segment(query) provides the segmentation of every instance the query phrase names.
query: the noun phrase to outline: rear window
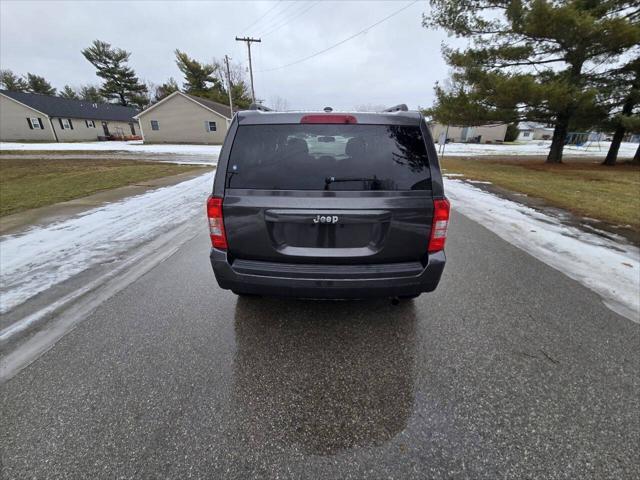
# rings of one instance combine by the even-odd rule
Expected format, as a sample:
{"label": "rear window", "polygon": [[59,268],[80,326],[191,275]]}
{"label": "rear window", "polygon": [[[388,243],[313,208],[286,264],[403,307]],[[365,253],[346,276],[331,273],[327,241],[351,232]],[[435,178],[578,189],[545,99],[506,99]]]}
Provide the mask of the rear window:
{"label": "rear window", "polygon": [[374,190],[429,190],[431,186],[429,165],[424,140],[418,126],[357,125],[337,124],[282,124],[278,125],[246,125],[238,128],[231,151],[227,172],[226,182],[227,188],[285,190],[323,190],[330,191],[349,190],[353,191]]}

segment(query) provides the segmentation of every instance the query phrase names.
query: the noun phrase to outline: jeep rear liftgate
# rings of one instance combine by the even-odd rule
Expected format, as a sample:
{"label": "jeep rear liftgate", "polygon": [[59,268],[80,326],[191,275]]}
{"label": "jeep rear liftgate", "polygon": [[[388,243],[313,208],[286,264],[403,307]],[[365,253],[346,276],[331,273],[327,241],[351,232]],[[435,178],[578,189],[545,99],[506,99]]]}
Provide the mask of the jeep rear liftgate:
{"label": "jeep rear liftgate", "polygon": [[419,126],[362,125],[349,123],[278,125],[256,125],[240,126],[234,140],[227,168],[226,187],[223,209],[230,255],[243,259],[288,262],[333,263],[379,263],[400,262],[418,259],[426,255],[433,209],[429,162]]}

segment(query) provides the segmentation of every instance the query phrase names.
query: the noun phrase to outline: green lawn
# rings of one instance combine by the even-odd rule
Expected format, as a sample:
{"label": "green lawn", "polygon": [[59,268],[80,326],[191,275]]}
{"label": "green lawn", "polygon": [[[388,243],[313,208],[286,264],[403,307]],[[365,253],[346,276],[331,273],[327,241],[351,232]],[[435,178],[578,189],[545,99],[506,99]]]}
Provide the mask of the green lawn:
{"label": "green lawn", "polygon": [[579,215],[593,218],[617,225],[629,225],[636,231],[640,231],[640,166],[621,164],[614,167],[605,167],[593,162],[567,160],[562,165],[549,165],[539,160],[481,160],[474,158],[445,157],[441,164],[448,173],[459,173],[470,179],[489,181],[498,186],[545,200],[548,204],[568,210]]}
{"label": "green lawn", "polygon": [[133,184],[140,182],[197,170],[203,170],[211,167],[110,159],[75,159],[71,158],[57,159],[7,159],[0,157],[0,216],[6,215],[34,208],[82,197],[101,191]]}

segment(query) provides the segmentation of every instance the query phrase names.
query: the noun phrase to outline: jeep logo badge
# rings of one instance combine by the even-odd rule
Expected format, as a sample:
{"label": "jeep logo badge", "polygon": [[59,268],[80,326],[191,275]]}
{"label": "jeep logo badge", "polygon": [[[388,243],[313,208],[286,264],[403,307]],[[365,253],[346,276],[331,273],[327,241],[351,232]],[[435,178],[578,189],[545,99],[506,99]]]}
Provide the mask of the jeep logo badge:
{"label": "jeep logo badge", "polygon": [[318,215],[313,219],[313,223],[316,224],[320,223],[325,224],[335,224],[339,221],[339,217],[335,215],[332,216],[328,215]]}

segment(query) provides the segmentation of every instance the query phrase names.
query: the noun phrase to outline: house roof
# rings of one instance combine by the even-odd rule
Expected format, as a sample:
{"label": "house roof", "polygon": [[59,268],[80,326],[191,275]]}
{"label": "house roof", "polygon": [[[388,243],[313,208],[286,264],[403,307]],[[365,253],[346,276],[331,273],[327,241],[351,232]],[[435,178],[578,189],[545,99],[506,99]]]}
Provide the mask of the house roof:
{"label": "house roof", "polygon": [[0,90],[0,93],[20,103],[52,117],[73,118],[97,120],[103,120],[131,122],[133,118],[138,112],[136,108],[107,103],[95,103],[84,100],[75,100],[40,94]]}
{"label": "house roof", "polygon": [[[167,101],[177,95],[182,96],[201,106],[222,116],[228,119],[232,119],[231,111],[229,106],[201,97],[177,91],[176,91],[158,102],[139,113],[136,115],[136,119],[149,112]],[[238,111],[238,109],[234,107],[234,112]]]}
{"label": "house roof", "polygon": [[531,122],[520,122],[517,128],[520,130],[536,130],[534,129],[548,130],[552,131],[554,129],[549,127],[548,127],[541,123]]}
{"label": "house roof", "polygon": [[231,111],[228,105],[221,104],[217,102],[211,100],[196,96],[188,94],[183,94],[195,101],[202,104],[212,110],[220,114],[229,119],[233,118],[232,117]]}

